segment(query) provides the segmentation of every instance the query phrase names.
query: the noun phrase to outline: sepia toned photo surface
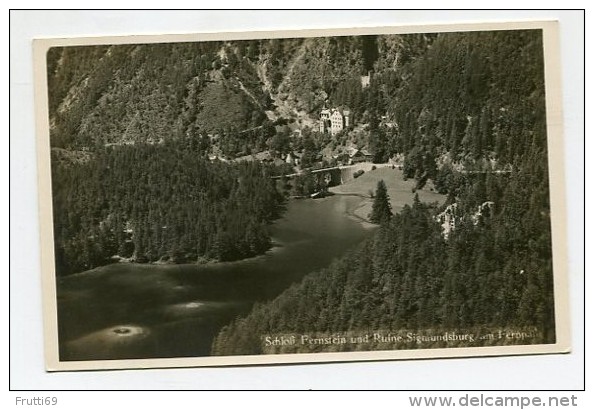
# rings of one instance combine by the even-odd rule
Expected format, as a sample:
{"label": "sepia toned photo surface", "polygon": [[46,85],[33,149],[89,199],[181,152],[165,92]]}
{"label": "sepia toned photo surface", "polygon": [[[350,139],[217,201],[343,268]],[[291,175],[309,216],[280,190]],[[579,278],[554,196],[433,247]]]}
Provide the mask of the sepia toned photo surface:
{"label": "sepia toned photo surface", "polygon": [[569,352],[565,254],[561,108],[556,24],[549,21],[508,24],[224,34],[39,40],[35,43],[39,170],[47,370],[224,365]]}

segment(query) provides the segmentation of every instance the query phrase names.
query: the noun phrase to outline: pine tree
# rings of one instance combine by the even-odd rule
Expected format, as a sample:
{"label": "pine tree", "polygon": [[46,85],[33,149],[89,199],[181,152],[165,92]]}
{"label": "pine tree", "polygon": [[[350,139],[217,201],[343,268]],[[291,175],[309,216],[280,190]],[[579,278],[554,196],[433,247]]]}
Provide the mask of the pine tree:
{"label": "pine tree", "polygon": [[387,189],[385,184],[383,180],[379,180],[377,185],[376,192],[371,214],[369,216],[370,221],[374,223],[380,224],[384,223],[390,219],[392,215],[391,208],[389,201],[389,197],[387,193]]}

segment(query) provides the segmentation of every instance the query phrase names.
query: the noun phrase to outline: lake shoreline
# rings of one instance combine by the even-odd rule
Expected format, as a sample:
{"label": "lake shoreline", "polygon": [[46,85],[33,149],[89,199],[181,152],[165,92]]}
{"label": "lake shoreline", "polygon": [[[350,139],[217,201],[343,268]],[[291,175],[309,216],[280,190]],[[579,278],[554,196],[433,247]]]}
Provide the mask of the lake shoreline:
{"label": "lake shoreline", "polygon": [[162,268],[175,267],[186,267],[190,266],[195,267],[207,267],[226,266],[251,261],[256,261],[269,255],[277,252],[286,246],[282,242],[271,236],[271,247],[263,253],[240,259],[229,261],[207,260],[187,261],[178,263],[170,261],[164,261],[160,260],[152,262],[140,262],[133,260],[130,258],[120,258],[112,257],[113,262],[97,266],[84,271],[65,275],[56,275],[56,279],[74,277],[78,275],[92,273],[100,269],[110,266],[136,266]]}
{"label": "lake shoreline", "polygon": [[[270,301],[311,272],[326,268],[334,260],[344,255],[372,234],[353,213],[361,204],[361,198],[336,195],[318,199],[290,201],[285,215],[269,227],[273,247],[262,255],[233,262],[219,262],[204,264],[143,263],[129,262],[108,264],[86,271],[58,278],[57,289],[60,353],[65,360],[101,360],[119,358],[197,357],[210,355],[212,342],[221,329],[236,318],[249,314],[254,303]],[[134,329],[141,329],[146,338],[135,337]]]}
{"label": "lake shoreline", "polygon": [[366,211],[366,209],[371,207],[373,202],[371,198],[358,193],[333,193],[333,195],[340,196],[356,197],[360,198],[360,202],[355,206],[351,209],[347,209],[345,213],[350,219],[359,222],[365,229],[370,229],[378,226],[372,223],[368,218],[369,212]]}
{"label": "lake shoreline", "polygon": [[[369,195],[375,191],[377,181],[384,180],[387,186],[393,213],[398,213],[407,204],[411,204],[415,193],[418,193],[422,202],[441,202],[445,201],[445,196],[427,189],[417,190],[413,193],[414,182],[410,180],[406,181],[402,175],[402,171],[387,166],[369,170],[357,178],[336,186],[329,188],[329,196],[317,199],[305,197],[301,198],[291,198],[288,202],[296,202],[325,201],[336,196],[355,197],[360,199],[358,203],[338,212],[343,213],[350,219],[357,222],[365,229],[372,229],[378,226],[372,223],[368,218],[373,206],[373,198]],[[178,263],[170,261],[139,262],[125,258],[81,272],[65,275],[55,275],[58,279],[92,272],[97,269],[112,265],[136,265],[150,267],[168,267],[193,266],[204,267],[233,266],[233,264],[259,260],[277,252],[286,245],[271,235],[272,246],[263,253],[245,258],[229,261],[199,259],[193,262],[189,261]],[[274,226],[284,219],[285,214],[271,224]]]}

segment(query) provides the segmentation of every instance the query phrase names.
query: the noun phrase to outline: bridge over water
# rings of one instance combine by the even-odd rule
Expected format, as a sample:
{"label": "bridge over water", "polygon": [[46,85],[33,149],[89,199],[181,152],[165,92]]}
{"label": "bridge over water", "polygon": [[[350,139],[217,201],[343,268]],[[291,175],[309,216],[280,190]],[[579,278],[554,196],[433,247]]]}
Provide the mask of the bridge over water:
{"label": "bridge over water", "polygon": [[390,163],[374,164],[370,162],[362,162],[357,164],[336,166],[317,169],[307,169],[292,173],[278,176],[271,177],[274,179],[288,178],[288,179],[307,174],[324,174],[321,176],[328,178],[328,181],[332,181],[330,185],[338,185],[353,179],[356,172],[360,170],[367,172],[371,170],[375,166],[376,168],[389,167],[394,165]]}

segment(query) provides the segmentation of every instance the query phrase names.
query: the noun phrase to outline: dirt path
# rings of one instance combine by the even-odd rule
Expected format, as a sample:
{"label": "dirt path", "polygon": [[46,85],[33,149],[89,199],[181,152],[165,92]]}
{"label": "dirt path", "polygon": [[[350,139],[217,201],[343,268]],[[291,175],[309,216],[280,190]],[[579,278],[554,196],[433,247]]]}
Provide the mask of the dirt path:
{"label": "dirt path", "polygon": [[308,40],[306,39],[301,46],[287,67],[286,73],[280,83],[275,92],[271,82],[267,74],[266,60],[261,61],[256,68],[256,71],[260,80],[263,84],[262,89],[270,95],[276,107],[275,111],[265,111],[268,118],[273,122],[280,117],[288,118],[296,118],[303,125],[307,125],[311,127],[315,126],[315,121],[311,119],[307,113],[296,108],[289,100],[289,98],[281,99],[281,93],[288,97],[285,91],[288,87],[287,85],[296,66],[304,57],[307,49]]}
{"label": "dirt path", "polygon": [[236,79],[238,83],[241,90],[260,108],[267,116],[269,120],[274,121],[277,119],[273,111],[267,110],[262,105],[255,97],[243,84],[236,76]]}
{"label": "dirt path", "polygon": [[289,65],[288,69],[286,74],[281,82],[278,87],[279,92],[283,92],[284,87],[288,80],[290,80],[292,74],[294,70],[297,63],[304,57],[307,47],[308,43],[308,39],[305,39],[298,52]]}

